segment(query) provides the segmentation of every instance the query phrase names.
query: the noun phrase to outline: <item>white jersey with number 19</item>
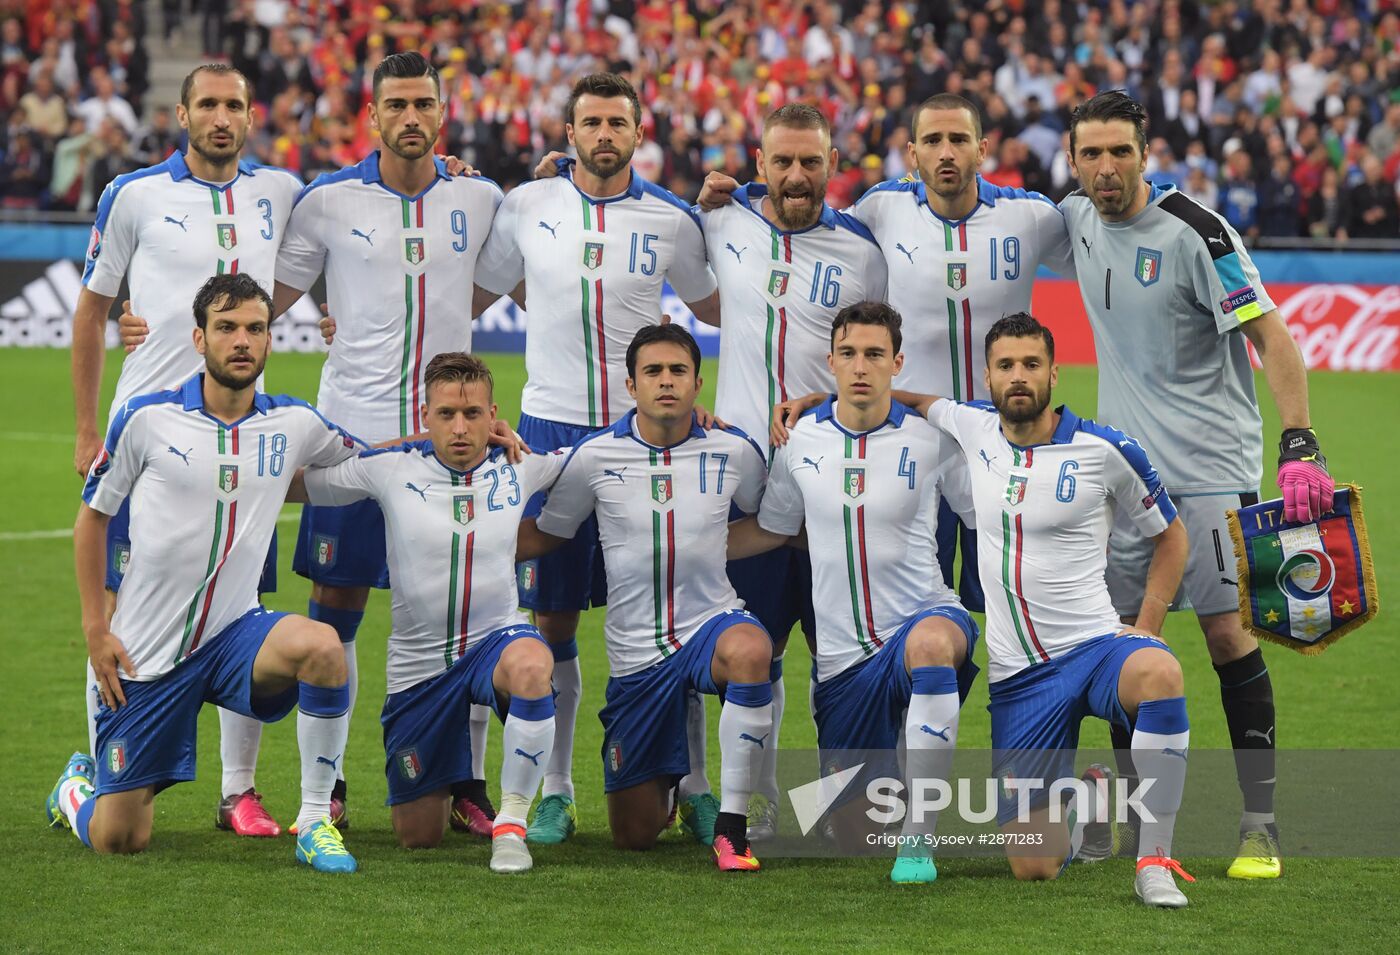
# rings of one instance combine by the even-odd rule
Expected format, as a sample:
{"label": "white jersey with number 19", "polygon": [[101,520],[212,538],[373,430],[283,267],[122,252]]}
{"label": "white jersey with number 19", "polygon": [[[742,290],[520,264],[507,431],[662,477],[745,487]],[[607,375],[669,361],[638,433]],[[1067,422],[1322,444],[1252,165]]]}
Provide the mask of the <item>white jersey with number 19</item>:
{"label": "white jersey with number 19", "polygon": [[1163,534],[1177,512],[1141,446],[1131,437],[1060,407],[1061,418],[1050,443],[1025,448],[1011,443],[1004,435],[998,413],[988,402],[961,404],[941,399],[934,403],[928,419],[959,443],[970,475],[977,519],[979,572],[986,591],[989,680],[994,683],[1065,653],[1083,641],[1117,631],[1120,625],[1105,580],[1108,539],[1114,511],[1126,516],[1146,538]]}

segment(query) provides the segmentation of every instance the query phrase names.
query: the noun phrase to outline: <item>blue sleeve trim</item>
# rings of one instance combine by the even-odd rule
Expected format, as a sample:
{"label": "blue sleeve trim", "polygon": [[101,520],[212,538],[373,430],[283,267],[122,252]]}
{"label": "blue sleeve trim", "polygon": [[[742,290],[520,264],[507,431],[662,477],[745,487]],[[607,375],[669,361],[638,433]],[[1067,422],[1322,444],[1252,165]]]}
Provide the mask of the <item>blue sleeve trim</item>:
{"label": "blue sleeve trim", "polygon": [[293,208],[306,198],[309,194],[318,188],[345,181],[362,181],[363,175],[361,165],[348,166],[334,172],[321,174],[309,184],[304,186],[294,202]]}
{"label": "blue sleeve trim", "polygon": [[855,204],[856,208],[874,194],[887,192],[916,192],[919,183],[915,181],[893,180],[885,180],[867,190]]}
{"label": "blue sleeve trim", "polygon": [[1166,521],[1170,523],[1177,515],[1176,508],[1163,488],[1158,474],[1141,445],[1132,437],[1117,429],[1086,418],[1081,418],[1078,427],[1080,431],[1098,438],[1115,448],[1142,481],[1147,489],[1148,495],[1159,506]]}
{"label": "blue sleeve trim", "polygon": [[132,397],[119,408],[110,425],[105,445],[109,453],[114,453],[123,431],[134,414],[143,408],[164,403],[182,403],[182,393],[178,390],[167,390]]}
{"label": "blue sleeve trim", "polygon": [[341,428],[322,415],[320,411],[312,405],[304,400],[293,396],[283,394],[281,395],[268,395],[267,398],[270,405],[275,408],[284,408],[299,407],[311,412],[327,429],[338,433],[351,446],[357,446],[363,450],[372,450],[366,442]]}
{"label": "blue sleeve trim", "polygon": [[978,399],[962,403],[962,406],[996,414],[996,407],[988,400],[982,399]]}
{"label": "blue sleeve trim", "polygon": [[637,177],[644,193],[655,197],[683,211],[694,224],[703,231],[699,217],[691,205],[663,187]]}
{"label": "blue sleeve trim", "polygon": [[754,439],[741,429],[731,425],[725,425],[721,430],[742,440],[748,444],[752,449],[767,469],[767,457]]}
{"label": "blue sleeve trim", "polygon": [[834,217],[838,226],[844,228],[865,239],[878,248],[878,243],[873,234],[860,220],[849,214],[841,212],[835,212]]}
{"label": "blue sleeve trim", "polygon": [[93,226],[93,237],[95,241],[89,247],[81,280],[82,285],[86,287],[95,267],[97,256],[101,251],[102,234],[105,230],[117,195],[126,185],[137,180],[170,172],[167,163],[162,163],[118,176],[104,189],[99,199]]}

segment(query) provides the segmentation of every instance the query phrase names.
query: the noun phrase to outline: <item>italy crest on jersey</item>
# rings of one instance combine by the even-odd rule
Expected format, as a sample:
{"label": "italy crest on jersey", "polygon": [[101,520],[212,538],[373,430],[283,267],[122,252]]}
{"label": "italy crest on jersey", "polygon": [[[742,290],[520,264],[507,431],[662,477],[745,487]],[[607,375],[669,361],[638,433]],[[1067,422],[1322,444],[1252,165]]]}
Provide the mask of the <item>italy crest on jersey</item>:
{"label": "italy crest on jersey", "polygon": [[1144,247],[1138,247],[1134,273],[1136,278],[1143,287],[1148,287],[1156,283],[1160,277],[1162,258],[1162,252]]}
{"label": "italy crest on jersey", "polygon": [[670,472],[651,475],[651,497],[657,504],[664,505],[670,502],[673,496],[673,480]]}
{"label": "italy crest on jersey", "polygon": [[1007,504],[1014,506],[1019,505],[1024,500],[1028,483],[1027,474],[1012,472],[1008,476],[1008,483],[1004,493],[1004,498]]}
{"label": "italy crest on jersey", "polygon": [[237,489],[239,481],[237,464],[224,464],[220,466],[218,477],[218,487],[224,494],[231,494]]}
{"label": "italy crest on jersey", "polygon": [[404,238],[404,260],[411,267],[420,267],[426,260],[427,255],[425,238],[421,236],[410,236]]}
{"label": "italy crest on jersey", "polygon": [[323,568],[328,568],[334,565],[337,554],[337,538],[330,536],[317,534],[314,538],[314,552],[316,563]]}
{"label": "italy crest on jersey", "polygon": [[231,251],[237,244],[236,227],[234,223],[230,222],[220,222],[216,224],[216,230],[218,245],[226,251]]}
{"label": "italy crest on jersey", "polygon": [[603,258],[604,245],[599,242],[587,242],[584,247],[582,263],[584,267],[590,270],[595,270],[601,267]]}
{"label": "italy crest on jersey", "polygon": [[948,263],[947,268],[947,285],[954,292],[960,291],[967,285],[967,263]]}
{"label": "italy crest on jersey", "polygon": [[474,494],[469,494],[454,495],[453,502],[453,518],[456,523],[463,525],[469,524],[474,518]]}
{"label": "italy crest on jersey", "polygon": [[843,485],[845,494],[852,499],[858,498],[865,492],[866,484],[866,469],[862,467],[846,467],[844,471]]}
{"label": "italy crest on jersey", "polygon": [[767,289],[769,295],[773,297],[781,297],[785,295],[788,289],[790,278],[790,273],[782,270],[774,269],[770,272]]}
{"label": "italy crest on jersey", "polygon": [[108,746],[106,762],[109,773],[113,776],[119,776],[128,765],[124,740],[114,740]]}

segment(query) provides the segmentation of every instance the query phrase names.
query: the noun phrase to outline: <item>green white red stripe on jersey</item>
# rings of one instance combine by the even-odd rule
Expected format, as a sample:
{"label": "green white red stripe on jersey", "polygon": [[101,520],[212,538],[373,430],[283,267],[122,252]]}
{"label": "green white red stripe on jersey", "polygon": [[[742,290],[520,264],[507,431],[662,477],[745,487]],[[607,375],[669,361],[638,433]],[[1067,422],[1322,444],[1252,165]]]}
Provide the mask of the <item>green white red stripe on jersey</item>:
{"label": "green white red stripe on jersey", "polygon": [[[788,399],[785,382],[785,343],[788,320],[785,306],[775,307],[770,301],[766,306],[765,357],[768,380],[768,406],[770,419],[773,406]],[[791,236],[771,228],[771,263],[791,266],[792,259]],[[773,275],[770,269],[769,289],[772,294]],[[787,281],[792,280],[789,273]]]}
{"label": "green white red stripe on jersey", "polygon": [[653,497],[652,524],[654,624],[655,642],[664,658],[682,647],[675,632],[675,516],[673,490],[669,482],[675,478],[666,472],[663,477],[667,481],[665,501],[658,500],[658,481],[663,479],[655,469],[669,467],[672,463],[671,452],[651,450],[648,454],[652,471],[649,482],[649,491]]}
{"label": "green white red stripe on jersey", "polygon": [[[203,637],[219,574],[229,554],[237,530],[237,501],[226,501],[220,496],[216,496],[213,517],[213,531],[204,580],[192,598],[188,607],[180,647],[173,662],[178,663],[197,649]],[[239,453],[239,428],[219,426],[216,443],[218,458],[230,457],[236,461]],[[221,482],[223,469],[221,464],[219,474]]]}
{"label": "green white red stripe on jersey", "polygon": [[[1022,514],[1002,511],[1002,585],[1016,634],[1029,663],[1033,664],[1048,661],[1049,657],[1039,641],[1023,591],[1024,536]],[[1033,449],[1021,449],[1012,447],[1012,467],[1031,468],[1033,463]]]}
{"label": "green white red stripe on jersey", "polygon": [[[843,522],[848,579],[855,633],[862,651],[868,656],[883,645],[874,622],[867,546],[864,503],[853,503],[849,500],[843,503]],[[850,461],[865,462],[867,437],[863,435],[857,438],[845,435],[844,451],[843,493],[850,497],[853,477],[860,482],[858,497],[864,497],[867,477],[862,464],[858,477],[852,475]]]}
{"label": "green white red stripe on jersey", "polygon": [[[217,218],[234,216],[234,200],[231,183],[223,188],[209,186],[214,213]],[[225,248],[224,228],[228,228],[228,247],[229,251],[236,247],[236,226],[230,222],[220,223],[216,221],[217,241],[220,248]],[[216,264],[216,275],[237,274],[239,267],[239,261],[237,257],[228,258],[220,256]]]}
{"label": "green white red stripe on jersey", "polygon": [[[426,319],[426,271],[404,274],[404,336],[400,375],[399,401],[401,434],[414,435],[423,429],[420,417],[423,356],[423,342]],[[423,197],[412,200],[401,199],[402,227],[406,237],[409,232],[424,229]]]}
{"label": "green white red stripe on jersey", "polygon": [[[465,653],[468,641],[474,559],[475,530],[464,533],[456,531],[452,533],[446,629],[448,635],[444,648],[444,662],[449,667]],[[451,478],[452,488],[472,486],[472,474],[462,474],[452,473]],[[455,491],[452,504],[454,521],[458,516],[458,508]]]}
{"label": "green white red stripe on jersey", "polygon": [[602,277],[590,277],[590,273],[602,267],[601,257],[592,268],[588,265],[589,247],[589,233],[605,234],[605,204],[595,204],[580,194],[585,244],[583,267],[585,273],[580,277],[581,289],[581,316],[583,335],[589,421],[590,427],[602,427],[610,424],[609,389],[604,318],[604,289]]}
{"label": "green white red stripe on jersey", "polygon": [[[970,298],[956,298],[951,296],[946,299],[949,336],[948,335],[953,388],[952,398],[956,401],[972,400],[974,392],[973,377],[971,311]],[[955,226],[944,221],[945,252],[968,252],[966,221]],[[953,264],[949,263],[945,282],[950,289]],[[965,283],[969,263],[962,262]]]}

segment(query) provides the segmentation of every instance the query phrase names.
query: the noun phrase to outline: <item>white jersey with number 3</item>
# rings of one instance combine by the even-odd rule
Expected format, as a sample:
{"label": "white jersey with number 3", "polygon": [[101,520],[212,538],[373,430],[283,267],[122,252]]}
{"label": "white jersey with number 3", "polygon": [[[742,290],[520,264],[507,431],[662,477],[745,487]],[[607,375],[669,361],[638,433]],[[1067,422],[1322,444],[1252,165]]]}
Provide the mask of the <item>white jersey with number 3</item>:
{"label": "white jersey with number 3", "polygon": [[1105,581],[1107,544],[1114,511],[1126,515],[1146,538],[1162,534],[1177,513],[1140,444],[1120,431],[1077,416],[1064,406],[1051,443],[1027,447],[1015,446],[1005,437],[997,411],[988,403],[959,404],[939,399],[930,411],[930,421],[953,437],[962,450],[971,479],[977,519],[979,572],[986,595],[989,680],[994,683],[1065,653],[1083,641],[1117,631],[1119,624]]}
{"label": "white jersey with number 3", "polygon": [[624,676],[652,666],[680,649],[707,620],[719,613],[743,607],[725,572],[730,503],[749,513],[757,510],[767,470],[762,450],[738,429],[704,430],[695,425],[683,443],[661,449],[644,442],[635,428],[635,410],[609,428],[587,436],[575,446],[538,519],[539,531],[570,539],[590,513],[597,513],[608,584],[608,610],[604,626],[612,676]]}
{"label": "white jersey with number 3", "polygon": [[551,485],[566,460],[563,452],[527,455],[518,465],[511,465],[501,449],[493,449],[477,467],[465,472],[448,467],[436,456],[429,440],[364,452],[331,468],[306,470],[306,486],[312,505],[341,506],[369,497],[377,501],[384,512],[392,593],[392,629],[388,646],[388,693],[400,692],[444,671],[479,641],[497,629],[527,623],[516,602],[515,555],[519,523],[529,497]]}

